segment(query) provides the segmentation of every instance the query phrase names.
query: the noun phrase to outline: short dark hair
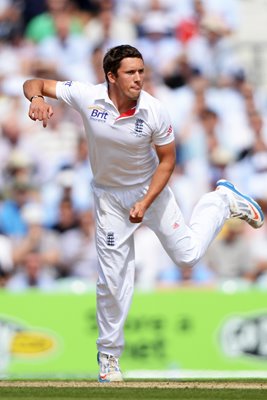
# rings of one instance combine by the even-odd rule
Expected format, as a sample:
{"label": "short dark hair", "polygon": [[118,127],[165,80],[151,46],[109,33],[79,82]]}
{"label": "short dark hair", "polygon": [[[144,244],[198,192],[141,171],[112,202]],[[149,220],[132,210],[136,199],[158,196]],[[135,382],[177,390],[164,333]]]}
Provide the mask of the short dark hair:
{"label": "short dark hair", "polygon": [[119,45],[108,50],[104,57],[103,62],[103,68],[105,75],[107,81],[108,81],[108,77],[107,76],[108,72],[112,72],[116,77],[121,61],[125,58],[139,58],[143,60],[143,57],[139,50],[132,46],[128,45]]}

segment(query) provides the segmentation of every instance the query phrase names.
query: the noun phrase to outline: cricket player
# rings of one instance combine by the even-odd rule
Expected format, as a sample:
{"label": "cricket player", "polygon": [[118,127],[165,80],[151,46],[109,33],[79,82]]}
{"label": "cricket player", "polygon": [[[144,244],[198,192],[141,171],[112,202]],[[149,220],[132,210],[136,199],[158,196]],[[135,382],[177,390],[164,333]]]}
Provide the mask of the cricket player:
{"label": "cricket player", "polygon": [[170,257],[179,267],[190,268],[199,261],[228,218],[235,217],[243,219],[255,228],[261,227],[264,219],[260,206],[252,199],[238,191],[230,182],[222,180],[217,183],[217,190],[206,194],[201,198],[193,211],[190,222],[187,226],[168,183],[175,166],[175,146],[173,129],[167,112],[159,101],[142,90],[145,70],[142,54],[135,48],[128,45],[120,45],[109,50],[104,56],[103,67],[106,79],[105,83],[94,85],[89,83],[35,79],[27,80],[24,84],[24,94],[30,102],[29,117],[33,120],[42,121],[45,128],[54,111],[44,97],[62,100],[79,112],[82,117],[89,146],[89,157],[94,177],[92,186],[95,200],[96,228],[96,243],[100,266],[97,287],[97,318],[99,333],[97,344],[100,382],[122,381],[123,377],[119,365],[119,360],[124,347],[124,325],[133,296],[135,267],[134,254],[134,233],[142,222],[155,232]]}

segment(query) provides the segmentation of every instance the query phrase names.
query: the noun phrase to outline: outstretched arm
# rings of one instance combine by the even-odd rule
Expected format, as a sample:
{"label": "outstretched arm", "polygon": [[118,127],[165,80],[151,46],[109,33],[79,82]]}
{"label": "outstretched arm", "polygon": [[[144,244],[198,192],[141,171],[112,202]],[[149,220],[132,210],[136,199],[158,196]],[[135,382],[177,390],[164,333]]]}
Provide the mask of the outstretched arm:
{"label": "outstretched arm", "polygon": [[24,95],[30,102],[29,112],[28,114],[31,119],[35,121],[38,120],[43,122],[43,127],[47,126],[48,119],[52,117],[53,113],[53,109],[45,100],[44,96],[52,98],[56,98],[56,85],[57,81],[51,80],[36,79],[26,80],[23,86]]}
{"label": "outstretched arm", "polygon": [[175,149],[175,143],[174,141],[166,145],[160,146],[156,146],[156,150],[159,160],[159,164],[153,176],[148,190],[145,196],[139,201],[134,204],[130,211],[130,216],[129,218],[132,223],[138,223],[142,222],[144,216],[146,211],[155,199],[160,193],[167,184],[169,180],[174,169],[176,160]]}

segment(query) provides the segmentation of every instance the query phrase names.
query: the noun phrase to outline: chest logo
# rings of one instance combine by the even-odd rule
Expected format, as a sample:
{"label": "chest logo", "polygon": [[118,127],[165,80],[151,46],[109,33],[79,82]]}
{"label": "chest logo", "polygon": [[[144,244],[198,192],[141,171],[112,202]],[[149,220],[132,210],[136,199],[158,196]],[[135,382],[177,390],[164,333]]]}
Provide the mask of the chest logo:
{"label": "chest logo", "polygon": [[144,122],[142,119],[138,118],[137,118],[135,122],[134,135],[138,137],[143,136],[144,136],[143,132]]}

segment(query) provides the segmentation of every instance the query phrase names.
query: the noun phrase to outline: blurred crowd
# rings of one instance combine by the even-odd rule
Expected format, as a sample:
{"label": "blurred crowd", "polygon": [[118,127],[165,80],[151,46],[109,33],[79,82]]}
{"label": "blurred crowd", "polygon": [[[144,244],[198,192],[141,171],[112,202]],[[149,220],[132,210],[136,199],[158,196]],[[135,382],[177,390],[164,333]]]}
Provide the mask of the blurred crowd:
{"label": "blurred crowd", "polygon": [[[29,105],[22,92],[22,83],[33,76],[52,79],[89,81],[96,84],[104,81],[102,58],[107,49],[115,45],[128,43],[135,46],[142,52],[146,65],[145,89],[164,103],[170,114],[176,135],[177,165],[170,183],[188,223],[195,203],[203,193],[214,189],[216,181],[221,178],[228,179],[257,200],[266,214],[267,207],[267,94],[262,87],[254,87],[235,50],[235,37],[240,25],[239,0],[39,0],[0,0],[0,278],[0,287],[13,291],[20,291],[33,287],[48,291],[74,287],[78,290],[94,288],[97,277],[97,258],[94,240],[94,208],[90,184],[92,179],[87,146],[80,117],[76,112],[53,100],[54,115],[45,130],[40,122],[32,122],[27,115]],[[267,226],[255,231],[241,220],[229,220],[201,262],[192,270],[183,270],[174,265],[162,248],[154,233],[142,226],[136,233],[136,286],[143,290],[174,288],[187,285],[221,287],[229,291],[254,285],[267,289]]]}

